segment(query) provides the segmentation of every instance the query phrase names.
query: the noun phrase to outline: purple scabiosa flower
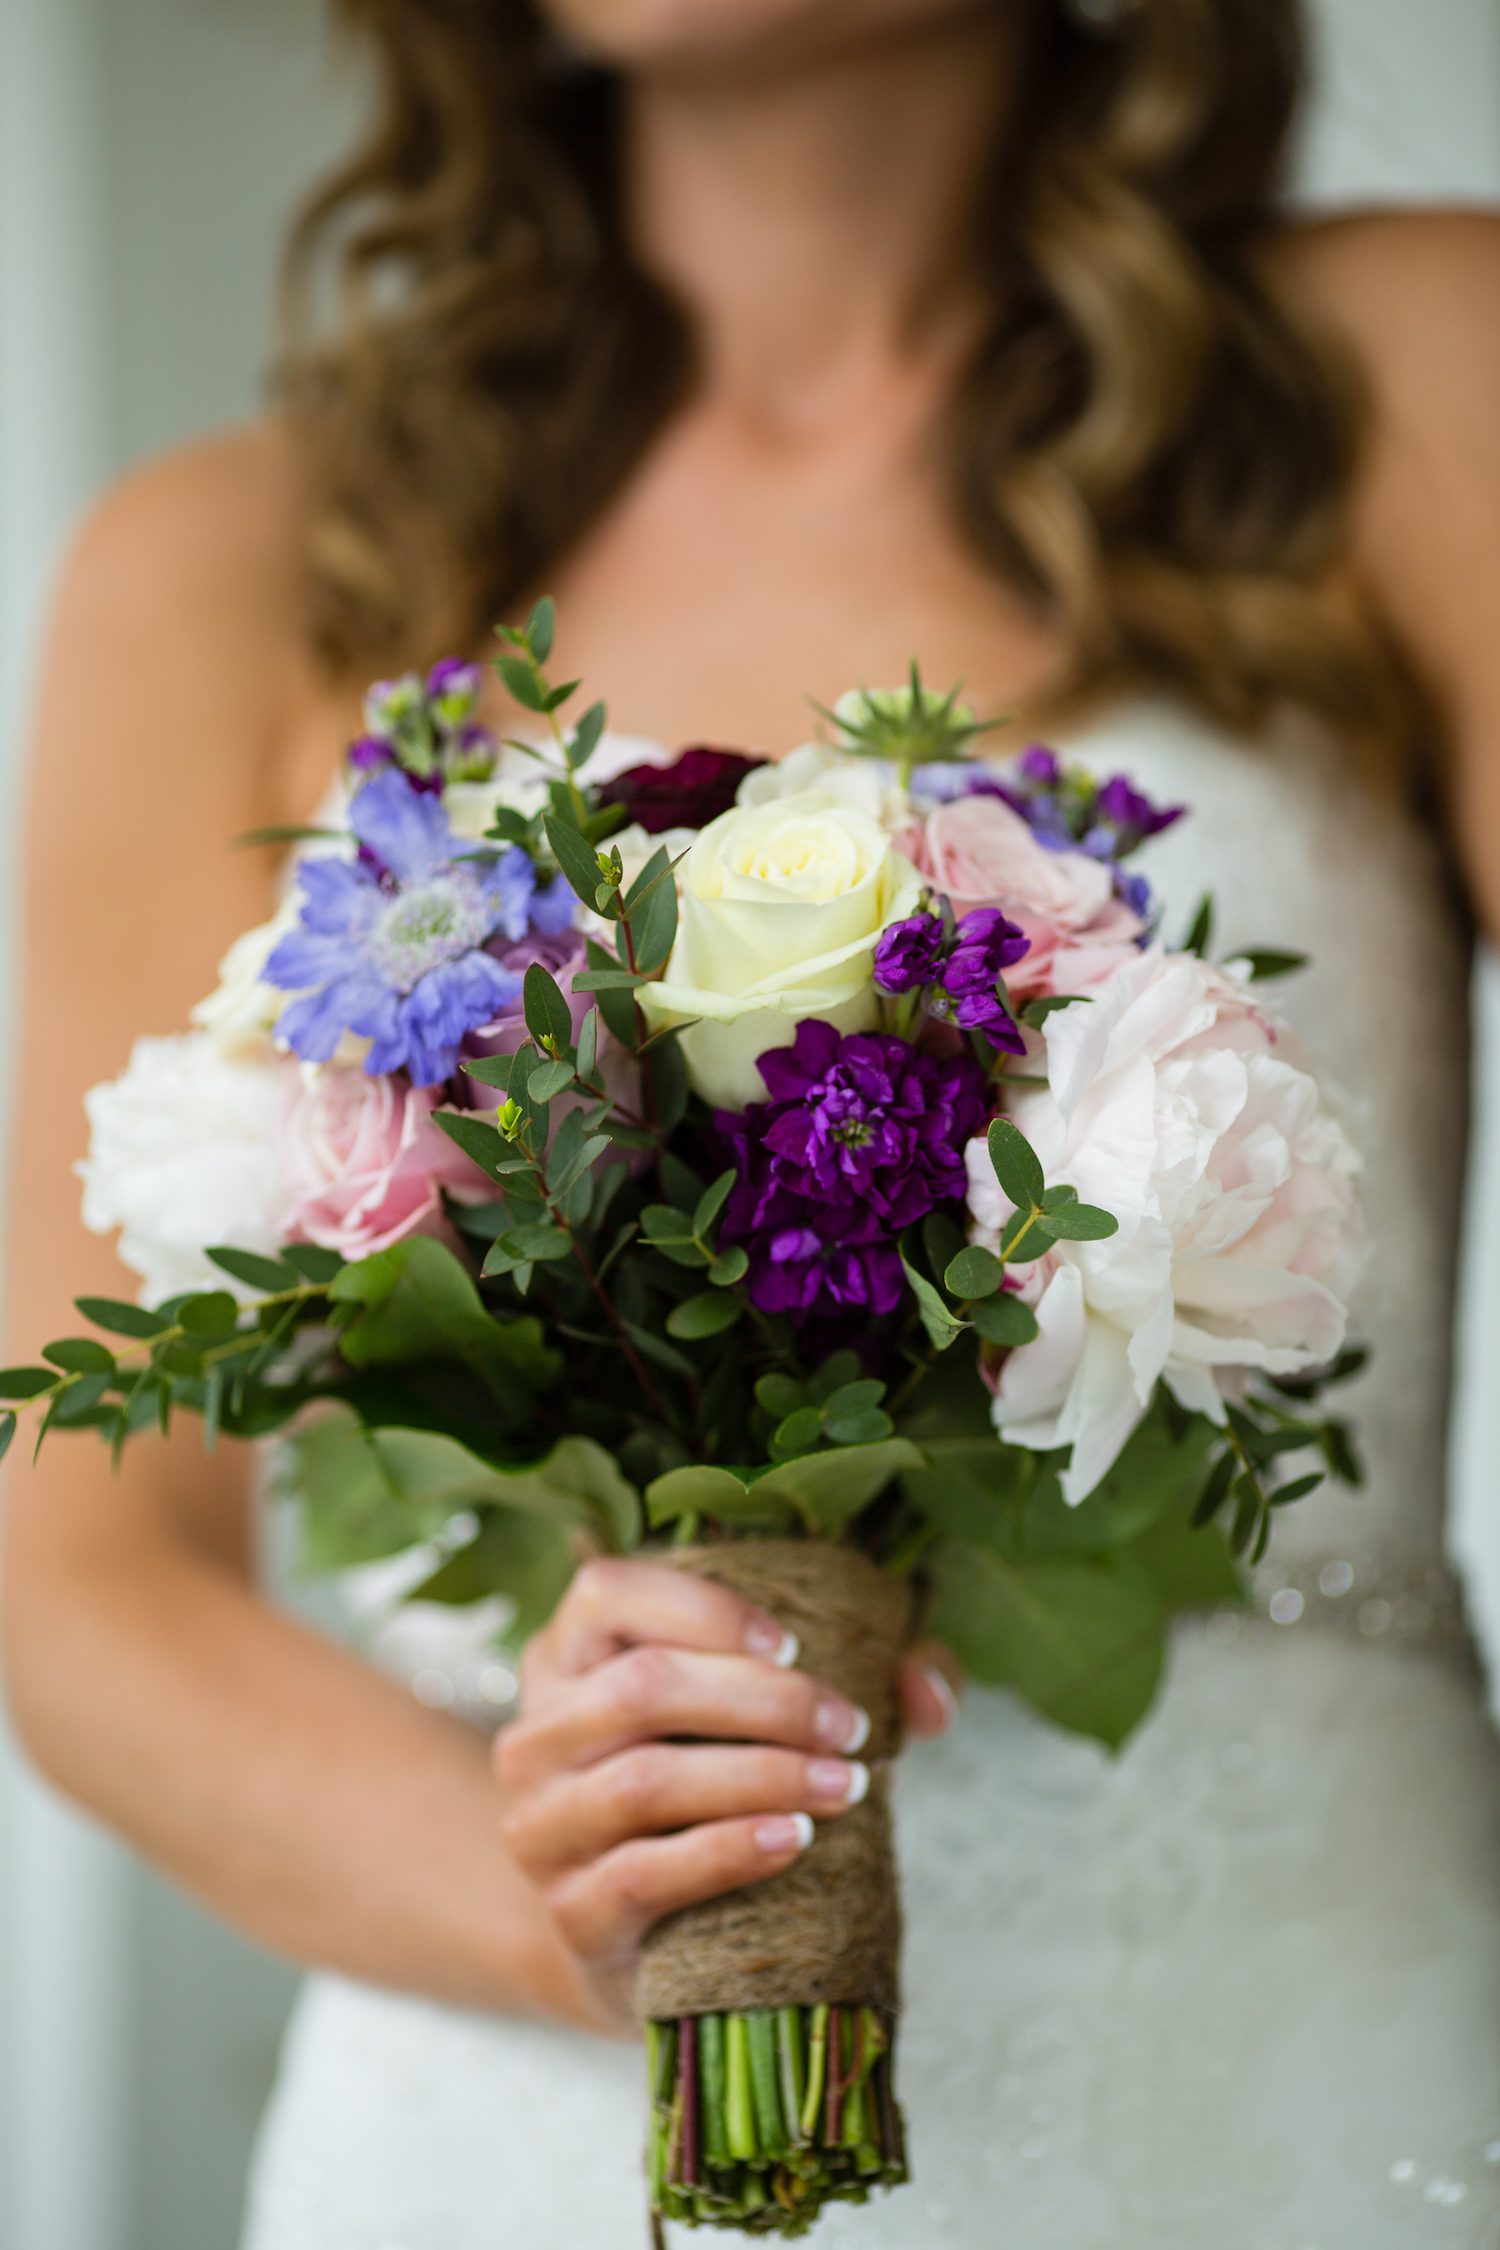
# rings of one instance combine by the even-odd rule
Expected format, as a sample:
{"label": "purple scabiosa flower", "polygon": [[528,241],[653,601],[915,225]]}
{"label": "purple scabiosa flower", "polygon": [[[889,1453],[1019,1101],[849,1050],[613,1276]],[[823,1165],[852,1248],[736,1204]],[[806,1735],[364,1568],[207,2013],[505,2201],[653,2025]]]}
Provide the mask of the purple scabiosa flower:
{"label": "purple scabiosa flower", "polygon": [[654,835],[679,827],[700,830],[735,804],[739,787],[745,776],[767,761],[706,745],[687,746],[668,766],[644,763],[626,769],[601,784],[597,794],[602,805],[623,805],[629,822]]}
{"label": "purple scabiosa flower", "polygon": [[903,994],[934,983],[938,978],[944,951],[944,930],[938,916],[924,911],[890,925],[880,937],[873,957],[873,979],[878,988],[892,995]]}
{"label": "purple scabiosa flower", "polygon": [[494,858],[455,855],[459,849],[439,800],[413,789],[406,774],[393,769],[373,775],[352,800],[350,824],[361,851],[354,861],[332,856],[307,857],[300,865],[301,922],[276,945],[263,971],[266,982],[296,995],[278,1017],[277,1034],[306,1061],[328,1061],[347,1032],[371,1039],[365,1069],[373,1076],[405,1069],[418,1087],[436,1084],[451,1073],[464,1035],[491,1020],[513,999],[521,978],[484,950],[495,937],[518,940],[528,928],[537,883],[530,859],[518,846]]}
{"label": "purple scabiosa flower", "polygon": [[722,1243],[743,1242],[749,1255],[748,1293],[761,1309],[802,1319],[857,1312],[875,1316],[893,1311],[904,1288],[896,1237],[936,1207],[963,1197],[966,1181],[964,1150],[985,1112],[985,1076],[969,1054],[930,1055],[893,1036],[878,1033],[842,1035],[826,1022],[810,1018],[800,1023],[794,1043],[759,1058],[769,1101],[715,1117],[739,1177],[725,1207]]}

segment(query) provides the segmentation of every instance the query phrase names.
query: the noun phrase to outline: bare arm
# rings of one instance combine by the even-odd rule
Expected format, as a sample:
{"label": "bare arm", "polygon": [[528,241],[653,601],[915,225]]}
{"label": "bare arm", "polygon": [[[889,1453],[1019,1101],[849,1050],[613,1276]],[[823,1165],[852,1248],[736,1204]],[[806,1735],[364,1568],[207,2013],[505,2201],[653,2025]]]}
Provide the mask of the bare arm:
{"label": "bare arm", "polygon": [[1441,733],[1434,747],[1454,847],[1481,923],[1500,941],[1500,414],[1500,216],[1452,213],[1354,219],[1311,230],[1292,244],[1285,264],[1289,281],[1352,339],[1368,373],[1374,411],[1369,450],[1356,513],[1353,568],[1363,594],[1395,635],[1431,701]]}
{"label": "bare arm", "polygon": [[[196,1430],[136,1444],[115,1476],[103,1447],[77,1436],[50,1444],[32,1471],[16,1446],[6,1476],[3,1643],[12,1708],[25,1745],[46,1772],[222,1914],[292,1956],[466,2002],[581,2010],[580,1988],[538,1895],[509,1858],[484,1743],[265,1606],[250,1582],[248,1456],[232,1445],[205,1459]],[[265,441],[235,439],[147,472],[107,501],[80,541],[65,574],[43,667],[33,753],[25,927],[25,1020],[13,1137],[8,1360],[31,1359],[46,1337],[76,1331],[75,1293],[134,1294],[108,1246],[83,1236],[73,1164],[83,1150],[83,1089],[120,1067],[137,1032],[180,1029],[230,938],[266,913],[264,863],[229,846],[236,831],[307,808],[276,802],[278,744],[310,701],[293,661],[280,461]]]}
{"label": "bare arm", "polygon": [[[555,2012],[602,2029],[620,2021],[621,1967],[648,1921],[675,1906],[775,1871],[795,1847],[757,1842],[766,1815],[833,1810],[815,1692],[755,1654],[739,1614],[682,1617],[639,1565],[588,1574],[528,1668],[528,1716],[506,1745],[498,1787],[485,1743],[266,1606],[252,1584],[248,1461],[232,1446],[206,1458],[191,1426],[170,1442],[138,1441],[115,1476],[103,1447],[75,1436],[8,1470],[1,1636],[12,1708],[26,1746],[47,1773],[222,1915],[297,1959],[465,2004]],[[274,448],[247,439],[156,470],[105,505],[68,569],[45,661],[35,743],[26,921],[26,1027],[19,1063],[11,1228],[10,1361],[75,1328],[74,1294],[134,1294],[108,1247],[82,1235],[73,1165],[83,1149],[83,1090],[121,1066],[136,1033],[180,1028],[229,940],[266,913],[265,869],[228,844],[245,827],[301,815],[338,755],[339,722],[299,676],[286,529],[291,513]],[[913,1730],[940,1732],[952,1697],[922,1651],[907,1682]],[[769,1745],[653,1754],[655,1739],[688,1731],[741,1744],[758,1727]],[[644,1670],[616,1653],[655,1640],[680,1652]],[[302,785],[289,779],[284,744],[307,742]]]}

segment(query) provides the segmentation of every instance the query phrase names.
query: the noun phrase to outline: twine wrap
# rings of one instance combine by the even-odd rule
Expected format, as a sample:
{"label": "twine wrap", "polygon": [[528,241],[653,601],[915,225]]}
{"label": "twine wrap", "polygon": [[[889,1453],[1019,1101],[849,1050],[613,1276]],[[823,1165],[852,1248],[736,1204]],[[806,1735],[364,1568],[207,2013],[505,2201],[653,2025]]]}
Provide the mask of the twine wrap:
{"label": "twine wrap", "polygon": [[642,2019],[819,2003],[875,2006],[894,2012],[898,2005],[901,1920],[888,1797],[888,1764],[900,1743],[899,1662],[912,1623],[910,1589],[853,1548],[820,1541],[743,1541],[673,1551],[660,1558],[732,1588],[767,1611],[799,1636],[799,1665],[863,1706],[871,1716],[871,1736],[860,1754],[871,1764],[871,1787],[864,1804],[819,1825],[813,1843],[790,1868],[767,1881],[680,1911],[657,1924],[643,1945],[635,1995]]}

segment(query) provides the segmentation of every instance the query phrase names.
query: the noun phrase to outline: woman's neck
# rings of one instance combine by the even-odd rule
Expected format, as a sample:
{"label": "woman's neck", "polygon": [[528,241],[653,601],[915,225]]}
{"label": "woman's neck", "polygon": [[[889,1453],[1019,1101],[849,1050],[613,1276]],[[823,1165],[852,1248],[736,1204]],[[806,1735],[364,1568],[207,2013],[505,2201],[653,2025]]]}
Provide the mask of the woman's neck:
{"label": "woman's neck", "polygon": [[953,18],[776,72],[637,78],[627,94],[627,194],[637,255],[685,304],[697,328],[705,384],[719,399],[768,432],[796,438],[847,412],[893,369],[945,368],[967,342],[983,301],[972,248],[980,198],[1012,116],[1029,11],[1020,5],[957,10]]}

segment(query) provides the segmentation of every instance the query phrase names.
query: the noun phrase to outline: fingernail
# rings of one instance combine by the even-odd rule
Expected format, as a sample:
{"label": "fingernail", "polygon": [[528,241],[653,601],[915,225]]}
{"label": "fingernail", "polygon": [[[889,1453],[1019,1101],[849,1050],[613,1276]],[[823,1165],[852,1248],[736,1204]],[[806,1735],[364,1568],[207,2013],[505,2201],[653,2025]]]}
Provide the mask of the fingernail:
{"label": "fingernail", "polygon": [[764,1618],[752,1622],[746,1630],[745,1645],[749,1653],[765,1658],[780,1668],[789,1668],[796,1663],[800,1651],[800,1643],[796,1634],[782,1628],[775,1620]]}
{"label": "fingernail", "polygon": [[810,1762],[808,1770],[809,1786],[815,1796],[852,1807],[862,1802],[870,1789],[870,1773],[868,1767],[860,1761],[849,1759],[817,1759]]}
{"label": "fingernail", "polygon": [[945,1726],[951,1725],[957,1713],[957,1700],[953,1689],[946,1675],[937,1666],[924,1666],[922,1670],[924,1678],[931,1687],[943,1710]]}
{"label": "fingernail", "polygon": [[815,1731],[819,1740],[846,1754],[856,1752],[864,1746],[870,1735],[871,1725],[869,1715],[863,1708],[838,1697],[828,1697],[819,1704],[815,1720]]}
{"label": "fingernail", "polygon": [[805,1849],[812,1841],[815,1829],[812,1817],[803,1811],[794,1814],[774,1817],[761,1821],[754,1830],[755,1841],[760,1848],[769,1853],[777,1854]]}

